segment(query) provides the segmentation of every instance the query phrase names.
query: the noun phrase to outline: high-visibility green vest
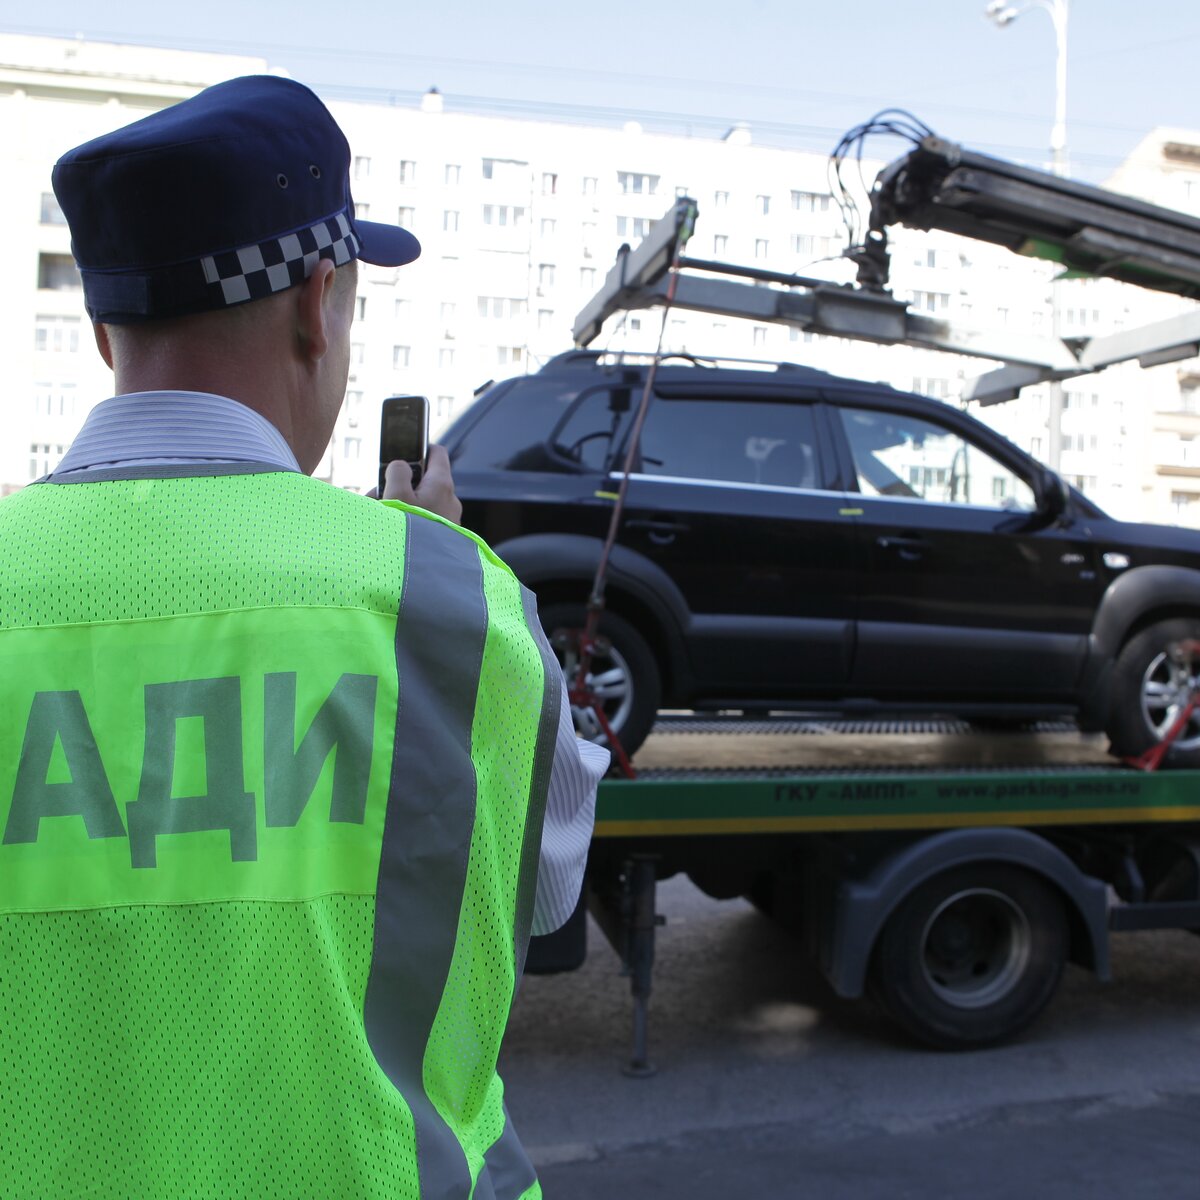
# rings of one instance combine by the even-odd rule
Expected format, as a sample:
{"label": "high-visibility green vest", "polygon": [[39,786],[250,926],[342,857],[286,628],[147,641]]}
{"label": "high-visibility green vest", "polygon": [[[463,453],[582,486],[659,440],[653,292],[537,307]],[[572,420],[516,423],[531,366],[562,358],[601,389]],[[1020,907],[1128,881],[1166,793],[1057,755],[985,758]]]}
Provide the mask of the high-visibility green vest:
{"label": "high-visibility green vest", "polygon": [[506,1117],[495,1063],[530,929],[542,820],[557,727],[559,683],[529,595],[480,541],[426,514],[405,513],[288,472],[232,467],[200,477],[171,467],[31,486],[0,504],[0,1197],[19,1199],[289,1197],[515,1200],[541,1193]]}

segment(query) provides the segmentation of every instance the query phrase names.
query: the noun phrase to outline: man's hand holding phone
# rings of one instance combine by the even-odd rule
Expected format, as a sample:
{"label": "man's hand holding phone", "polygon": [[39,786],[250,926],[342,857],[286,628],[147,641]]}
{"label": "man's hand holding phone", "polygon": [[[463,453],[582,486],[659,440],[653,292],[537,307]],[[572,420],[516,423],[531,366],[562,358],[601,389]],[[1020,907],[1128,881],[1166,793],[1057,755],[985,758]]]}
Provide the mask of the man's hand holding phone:
{"label": "man's hand holding phone", "polygon": [[378,487],[370,495],[397,500],[420,507],[458,523],[461,517],[461,505],[455,494],[448,454],[442,446],[428,444],[429,409],[428,400],[422,396],[394,396],[385,400],[382,404]]}
{"label": "man's hand holding phone", "polygon": [[412,469],[405,459],[392,460],[385,467],[383,498],[397,500],[420,507],[457,523],[461,520],[462,506],[455,493],[448,454],[442,445],[429,445],[425,471],[416,489],[412,485]]}

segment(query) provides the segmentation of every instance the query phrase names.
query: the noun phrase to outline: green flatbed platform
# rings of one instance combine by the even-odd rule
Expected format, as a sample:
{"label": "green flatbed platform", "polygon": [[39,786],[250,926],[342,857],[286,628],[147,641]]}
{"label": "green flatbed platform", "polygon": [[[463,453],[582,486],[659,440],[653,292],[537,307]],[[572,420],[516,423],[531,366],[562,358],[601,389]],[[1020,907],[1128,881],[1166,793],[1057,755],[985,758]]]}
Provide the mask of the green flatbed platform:
{"label": "green flatbed platform", "polygon": [[1200,821],[1200,771],[1143,772],[1121,765],[1106,754],[1104,739],[1060,727],[1010,734],[978,734],[953,723],[924,723],[916,727],[847,722],[835,729],[820,724],[790,722],[749,726],[743,723],[690,725],[652,735],[637,758],[637,780],[605,779],[599,790],[595,836],[600,839],[675,836],[955,828],[978,826],[1037,826]]}

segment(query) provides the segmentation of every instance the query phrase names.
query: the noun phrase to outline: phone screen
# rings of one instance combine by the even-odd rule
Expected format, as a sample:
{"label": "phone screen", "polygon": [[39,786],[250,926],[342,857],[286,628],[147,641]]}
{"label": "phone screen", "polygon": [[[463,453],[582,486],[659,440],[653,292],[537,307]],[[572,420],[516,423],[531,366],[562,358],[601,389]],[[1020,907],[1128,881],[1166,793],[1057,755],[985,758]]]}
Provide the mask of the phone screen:
{"label": "phone screen", "polygon": [[399,459],[409,462],[413,474],[413,488],[418,485],[423,471],[427,454],[428,432],[428,402],[424,396],[404,396],[387,398],[382,405],[378,494],[382,497],[386,467],[389,462]]}

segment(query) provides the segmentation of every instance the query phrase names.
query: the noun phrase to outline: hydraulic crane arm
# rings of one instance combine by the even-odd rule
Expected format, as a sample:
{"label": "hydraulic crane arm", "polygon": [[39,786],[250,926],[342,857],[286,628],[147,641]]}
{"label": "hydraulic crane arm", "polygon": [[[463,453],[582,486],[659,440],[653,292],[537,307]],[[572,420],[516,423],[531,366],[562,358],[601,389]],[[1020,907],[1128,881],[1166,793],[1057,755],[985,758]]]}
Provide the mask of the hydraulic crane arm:
{"label": "hydraulic crane arm", "polygon": [[871,235],[882,237],[887,226],[897,224],[924,230],[941,230],[1004,246],[1016,253],[1050,259],[1087,275],[1112,278],[1139,286],[1200,300],[1200,219],[1096,187],[971,151],[936,136],[923,137],[917,148],[880,171],[871,194]]}
{"label": "hydraulic crane arm", "polygon": [[[1097,338],[1067,338],[969,329],[913,311],[889,292],[888,226],[899,224],[922,230],[940,230],[1000,245],[1020,254],[1048,259],[1087,276],[1103,277],[1200,300],[1200,218],[965,149],[931,134],[880,172],[871,191],[869,224],[864,241],[844,253],[858,265],[857,286],[699,259],[682,257],[673,304],[678,307],[788,324],[822,335],[923,347],[999,361],[1005,365],[968,383],[964,397],[988,404],[1014,398],[1022,387],[1053,379],[1067,379],[1132,359],[1149,366],[1200,355],[1200,311]],[[633,252],[624,247],[598,292],[575,319],[575,344],[587,346],[614,312],[660,305],[666,296],[669,255],[680,222],[694,202],[684,197],[656,224]]]}

